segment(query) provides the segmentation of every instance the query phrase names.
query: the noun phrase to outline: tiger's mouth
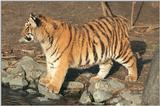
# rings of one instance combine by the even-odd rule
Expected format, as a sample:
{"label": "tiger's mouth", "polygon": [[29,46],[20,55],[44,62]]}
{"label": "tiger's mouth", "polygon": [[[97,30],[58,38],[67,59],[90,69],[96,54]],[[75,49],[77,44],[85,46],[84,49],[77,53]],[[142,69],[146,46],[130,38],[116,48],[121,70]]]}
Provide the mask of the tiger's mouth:
{"label": "tiger's mouth", "polygon": [[26,35],[26,36],[19,39],[19,42],[22,43],[27,43],[33,41],[33,35],[31,34],[30,34]]}

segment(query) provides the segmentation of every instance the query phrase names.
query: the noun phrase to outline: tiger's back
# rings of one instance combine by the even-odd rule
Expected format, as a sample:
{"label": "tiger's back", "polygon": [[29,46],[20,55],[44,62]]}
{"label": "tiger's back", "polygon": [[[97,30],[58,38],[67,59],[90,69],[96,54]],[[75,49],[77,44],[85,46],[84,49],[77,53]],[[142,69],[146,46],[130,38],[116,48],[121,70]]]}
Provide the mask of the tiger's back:
{"label": "tiger's back", "polygon": [[[79,28],[73,27],[69,30],[71,31],[74,37],[73,42],[72,49],[70,54],[72,58],[73,59],[71,64],[72,64],[73,67],[83,67],[92,65],[96,64],[100,64],[103,63],[109,59],[117,59],[120,54],[120,52],[125,51],[127,51],[130,46],[128,36],[128,28],[127,24],[124,19],[123,19],[119,17],[112,18],[114,17],[105,17],[103,18],[97,19],[85,24]],[[128,46],[126,49],[123,47]]]}

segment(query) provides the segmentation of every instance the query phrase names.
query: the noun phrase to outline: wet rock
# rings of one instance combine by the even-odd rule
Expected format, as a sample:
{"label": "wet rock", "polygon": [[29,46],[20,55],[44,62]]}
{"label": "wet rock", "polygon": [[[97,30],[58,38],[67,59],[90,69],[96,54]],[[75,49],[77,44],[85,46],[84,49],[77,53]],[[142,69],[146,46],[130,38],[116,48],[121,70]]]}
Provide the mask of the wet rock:
{"label": "wet rock", "polygon": [[38,100],[42,102],[45,101],[49,101],[49,99],[45,97],[37,97]]}
{"label": "wet rock", "polygon": [[79,99],[80,104],[91,104],[93,99],[93,98],[90,93],[86,90],[82,93],[80,100]]}
{"label": "wet rock", "polygon": [[97,90],[102,90],[108,92],[112,92],[113,93],[122,89],[125,88],[125,84],[121,82],[117,79],[115,78],[110,78],[112,77],[108,78],[107,79],[98,81],[99,82],[91,83],[91,84],[88,89],[91,93],[93,96],[93,93]]}
{"label": "wet rock", "polygon": [[101,90],[96,90],[93,94],[94,101],[99,103],[102,102],[103,102],[109,99],[113,96],[110,92],[108,92]]}
{"label": "wet rock", "polygon": [[49,92],[47,88],[48,87],[43,86],[40,84],[38,84],[38,89],[39,93],[40,93],[46,97],[44,98],[48,98],[51,99],[56,100],[60,99],[62,95]]}
{"label": "wet rock", "polygon": [[128,101],[130,101],[134,104],[141,104],[141,102],[142,94],[132,94],[130,90],[124,90],[126,91],[122,91],[119,95],[123,98]]}
{"label": "wet rock", "polygon": [[84,84],[80,82],[74,81],[70,81],[66,83],[65,82],[63,86],[66,90],[67,88],[67,91],[72,92],[79,92],[83,90],[84,88]]}
{"label": "wet rock", "polygon": [[97,105],[101,106],[105,105],[105,103],[93,102],[91,103],[97,106],[99,106]]}

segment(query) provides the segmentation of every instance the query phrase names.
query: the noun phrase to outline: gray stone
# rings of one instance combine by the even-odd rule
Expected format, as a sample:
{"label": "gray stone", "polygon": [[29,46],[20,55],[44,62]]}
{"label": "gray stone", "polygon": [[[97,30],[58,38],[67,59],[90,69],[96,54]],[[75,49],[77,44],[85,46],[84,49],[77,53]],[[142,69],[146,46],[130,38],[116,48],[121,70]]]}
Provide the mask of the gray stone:
{"label": "gray stone", "polygon": [[37,97],[38,100],[42,102],[45,101],[49,101],[49,99],[45,97]]}
{"label": "gray stone", "polygon": [[18,66],[15,68],[10,69],[10,71],[2,71],[2,83],[6,84],[7,82],[9,84],[12,89],[21,89],[26,86],[28,85],[28,83],[25,78],[25,75],[24,70],[23,72],[20,66]]}
{"label": "gray stone", "polygon": [[14,77],[11,81],[10,79],[9,83],[10,87],[15,90],[16,89],[21,89],[29,84],[28,83],[23,77],[18,77],[17,75],[15,79]]}
{"label": "gray stone", "polygon": [[82,93],[82,94],[79,101],[81,105],[82,104],[91,104],[93,99],[93,98],[90,93],[86,90]]}
{"label": "gray stone", "polygon": [[106,78],[108,79],[97,81],[99,82],[91,83],[88,89],[91,93],[93,96],[93,93],[97,90],[102,90],[108,92],[115,92],[125,88],[125,84],[119,81],[118,79],[114,78]]}
{"label": "gray stone", "polygon": [[34,61],[31,57],[26,56],[24,57],[20,60],[19,64],[25,72],[26,74],[26,79],[29,81],[33,81],[39,78],[42,73],[46,71],[46,67],[43,66]]}
{"label": "gray stone", "polygon": [[160,57],[159,50],[159,45],[156,49],[152,62],[152,64],[148,75],[144,85],[145,85],[143,94],[142,99],[142,104],[145,105],[160,105],[160,100],[159,96],[160,92],[159,93],[160,89],[159,90],[160,86],[160,76],[159,61],[160,60],[159,57]]}
{"label": "gray stone", "polygon": [[6,84],[7,83],[9,82],[8,75],[8,73],[7,72],[2,70],[1,75],[2,79],[2,83]]}
{"label": "gray stone", "polygon": [[32,84],[30,85],[29,86],[30,87],[37,88],[38,84],[37,81],[38,81],[41,74],[45,71],[46,71],[46,67],[41,65],[34,61],[31,57],[25,56],[23,58],[18,61],[20,62],[18,62],[13,66],[16,68],[9,68],[5,71],[7,72],[3,72],[2,77],[2,82],[5,83],[9,83],[9,85],[10,85],[12,89],[17,89],[22,88],[29,85],[27,84]]}
{"label": "gray stone", "polygon": [[67,88],[67,91],[72,92],[78,92],[84,89],[84,84],[80,82],[74,81],[68,81],[70,82],[65,82],[63,86],[66,90]]}
{"label": "gray stone", "polygon": [[8,61],[6,60],[2,60],[1,62],[1,66],[2,70],[6,69],[9,65]]}
{"label": "gray stone", "polygon": [[110,104],[114,104],[113,105],[118,103],[118,102],[122,100],[122,97],[118,96],[119,97],[115,97],[111,99],[106,103]]}
{"label": "gray stone", "polygon": [[134,106],[136,105],[132,104],[132,102],[127,100],[122,100],[115,105],[116,106]]}
{"label": "gray stone", "polygon": [[129,90],[124,90],[126,91],[122,91],[119,95],[123,98],[128,101],[130,101],[134,104],[138,104],[136,105],[141,104],[141,102],[142,94],[131,94],[131,91]]}
{"label": "gray stone", "polygon": [[39,93],[43,94],[45,97],[51,99],[56,100],[60,99],[60,98],[62,95],[49,92],[47,87],[43,86],[40,84],[38,84],[38,89]]}
{"label": "gray stone", "polygon": [[32,89],[27,89],[26,91],[31,94],[36,94],[38,92],[36,90]]}
{"label": "gray stone", "polygon": [[102,90],[96,90],[93,94],[94,101],[99,103],[102,102],[106,101],[112,97],[113,96],[110,92],[106,92]]}

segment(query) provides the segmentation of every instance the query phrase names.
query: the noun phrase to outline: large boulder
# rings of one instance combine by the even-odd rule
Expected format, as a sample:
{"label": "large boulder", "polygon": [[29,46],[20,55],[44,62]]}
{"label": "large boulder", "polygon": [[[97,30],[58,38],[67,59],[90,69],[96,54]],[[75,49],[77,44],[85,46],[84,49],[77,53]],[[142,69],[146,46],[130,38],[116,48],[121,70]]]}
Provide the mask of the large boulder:
{"label": "large boulder", "polygon": [[152,61],[151,68],[146,81],[145,84],[145,86],[142,98],[142,104],[147,105],[158,105],[160,104],[159,99],[159,78],[160,74],[159,67],[159,48],[157,48],[156,53],[155,51],[154,57]]}
{"label": "large boulder", "polygon": [[97,90],[101,90],[106,92],[110,92],[113,93],[125,88],[125,84],[119,80],[118,79],[109,77],[109,78],[103,80],[97,81],[99,82],[91,83],[91,84],[88,89],[91,93],[93,96],[93,93]]}
{"label": "large boulder", "polygon": [[102,80],[95,82],[91,83],[89,87],[88,86],[88,90],[83,92],[80,99],[80,103],[85,104],[90,104],[92,101],[92,104],[99,104],[103,103],[102,104],[114,97],[115,93],[120,91],[124,89],[125,88],[125,84],[119,80],[118,79],[109,77],[110,78],[104,79],[106,80]]}
{"label": "large boulder", "polygon": [[6,71],[2,70],[2,83],[6,84],[7,83],[9,84],[12,89],[21,89],[27,86],[30,86],[34,88],[37,88],[37,83],[39,79],[41,74],[46,71],[46,68],[43,66],[34,61],[31,57],[25,56],[23,58],[18,61],[20,62],[18,62],[13,66],[16,68],[7,68],[7,70]]}

